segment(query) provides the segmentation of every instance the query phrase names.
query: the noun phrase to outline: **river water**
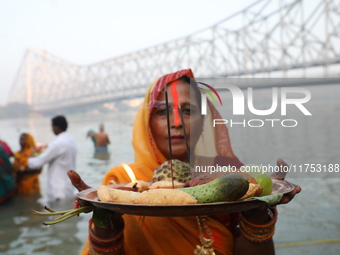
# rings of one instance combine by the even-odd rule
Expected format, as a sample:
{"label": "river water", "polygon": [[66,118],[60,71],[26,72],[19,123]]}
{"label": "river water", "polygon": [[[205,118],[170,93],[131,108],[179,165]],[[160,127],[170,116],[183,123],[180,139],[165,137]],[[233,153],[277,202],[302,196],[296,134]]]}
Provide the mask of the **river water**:
{"label": "river water", "polygon": [[[339,88],[329,87],[326,98],[320,91],[325,91],[317,88],[311,88],[312,94],[320,95],[309,103],[308,108],[314,115],[310,118],[300,118],[298,127],[288,130],[287,128],[274,129],[266,125],[260,129],[233,127],[229,128],[235,154],[246,164],[255,163],[255,164],[266,163],[275,164],[275,160],[280,157],[293,164],[315,163],[324,164],[340,164],[340,105]],[[301,178],[290,178],[288,173],[287,180],[300,185],[303,190],[290,204],[278,206],[279,217],[274,238],[276,244],[286,246],[275,249],[277,254],[308,254],[312,255],[327,254],[340,254],[340,207],[339,194],[340,180],[339,175],[317,175]],[[40,176],[42,197],[26,196],[17,196],[0,206],[0,254],[7,255],[32,254],[47,255],[56,254],[78,254],[85,241],[87,234],[87,226],[90,215],[81,215],[65,222],[47,227],[40,223],[49,219],[31,213],[31,209],[42,211],[44,206],[48,205],[44,197],[46,180],[46,168]],[[77,143],[78,152],[77,159],[77,170],[89,186],[96,187],[100,185],[103,175],[113,166],[125,162],[133,162],[133,151],[131,145],[131,134],[135,111],[92,114],[87,114],[68,116],[69,126],[69,131],[74,137]],[[0,135],[3,140],[7,141],[14,151],[19,149],[19,135],[23,132],[30,132],[38,143],[47,144],[54,138],[50,125],[50,118],[45,117],[37,118],[0,120]],[[111,139],[110,152],[110,160],[100,160],[93,158],[93,143],[85,136],[89,129],[97,130],[99,123],[104,123],[106,131]],[[53,209],[62,210],[73,208],[72,200],[61,202],[57,204],[49,204]],[[310,241],[312,244],[288,247],[288,243],[296,243]],[[317,240],[329,240],[339,239],[330,243],[313,244]]]}

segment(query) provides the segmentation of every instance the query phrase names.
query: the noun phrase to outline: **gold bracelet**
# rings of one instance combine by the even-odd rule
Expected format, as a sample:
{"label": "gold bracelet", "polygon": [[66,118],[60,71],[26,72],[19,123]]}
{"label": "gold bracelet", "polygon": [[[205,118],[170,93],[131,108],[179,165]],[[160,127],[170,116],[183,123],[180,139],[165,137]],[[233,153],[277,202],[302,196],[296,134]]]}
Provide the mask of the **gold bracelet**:
{"label": "gold bracelet", "polygon": [[241,213],[240,220],[240,231],[245,238],[252,242],[263,242],[268,240],[274,235],[275,229],[275,224],[277,220],[277,210],[275,207],[272,212],[268,207],[268,210],[273,214],[268,215],[272,218],[268,223],[259,225],[249,222]]}

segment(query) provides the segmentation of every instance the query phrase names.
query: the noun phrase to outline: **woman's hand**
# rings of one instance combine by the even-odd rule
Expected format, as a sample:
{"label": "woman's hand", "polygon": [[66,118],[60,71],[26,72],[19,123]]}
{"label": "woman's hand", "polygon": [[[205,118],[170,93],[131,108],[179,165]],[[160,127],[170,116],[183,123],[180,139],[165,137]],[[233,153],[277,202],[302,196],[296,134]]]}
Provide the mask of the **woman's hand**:
{"label": "woman's hand", "polygon": [[[271,177],[272,179],[283,180],[284,180],[285,176],[286,176],[287,172],[283,171],[283,168],[288,168],[288,165],[282,160],[284,159],[279,158],[277,161],[277,166],[279,166],[282,171],[277,173],[272,174]],[[295,196],[297,194],[301,192],[301,190],[302,190],[300,186],[293,184],[296,187],[292,191],[284,195],[278,204],[286,204],[290,202]]]}
{"label": "woman's hand", "polygon": [[[267,205],[263,205],[253,209],[248,210],[243,212],[244,216],[249,220],[254,223],[261,224],[263,224],[270,219],[267,213]],[[284,195],[280,201],[279,200],[278,204],[286,204],[290,202],[295,196],[297,194],[301,192],[301,187],[297,185],[293,184],[296,187],[292,191]],[[280,180],[284,180],[285,176],[286,176],[287,172],[283,171],[284,167],[288,167],[288,166],[281,158],[277,160],[277,164],[282,170],[281,172],[277,172],[271,175],[271,178],[274,179]]]}

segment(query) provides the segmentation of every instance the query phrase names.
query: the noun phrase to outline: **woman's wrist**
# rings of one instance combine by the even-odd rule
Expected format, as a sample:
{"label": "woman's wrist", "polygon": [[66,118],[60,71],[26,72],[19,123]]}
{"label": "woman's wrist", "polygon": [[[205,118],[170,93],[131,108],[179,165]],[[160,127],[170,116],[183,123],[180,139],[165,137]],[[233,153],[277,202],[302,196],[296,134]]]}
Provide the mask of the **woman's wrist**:
{"label": "woman's wrist", "polygon": [[121,215],[117,213],[111,211],[95,208],[94,211],[93,216],[89,223],[89,232],[90,250],[90,254],[124,254],[123,235],[124,225],[124,221]]}
{"label": "woman's wrist", "polygon": [[272,213],[273,207],[271,210],[268,206],[264,205],[266,206],[261,206],[256,208],[245,211],[244,211],[240,214],[248,221],[255,224],[265,224],[271,220],[272,220],[273,216],[273,211]]}
{"label": "woman's wrist", "polygon": [[276,208],[271,209],[267,207],[266,213],[263,212],[264,210],[255,211],[251,218],[249,212],[241,213],[239,225],[241,234],[247,239],[252,242],[256,242],[258,243],[267,241],[273,237],[275,230],[275,224],[277,220],[277,212]]}

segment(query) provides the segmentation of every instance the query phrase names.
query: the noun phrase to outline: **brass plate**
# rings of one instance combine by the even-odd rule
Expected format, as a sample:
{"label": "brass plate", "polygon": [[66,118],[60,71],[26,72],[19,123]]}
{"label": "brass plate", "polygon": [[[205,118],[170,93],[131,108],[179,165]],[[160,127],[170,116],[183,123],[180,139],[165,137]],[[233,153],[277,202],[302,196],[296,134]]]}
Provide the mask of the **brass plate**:
{"label": "brass plate", "polygon": [[[154,205],[132,204],[125,204],[99,201],[97,194],[97,188],[92,188],[83,191],[77,194],[77,197],[81,200],[87,201],[96,207],[114,211],[121,214],[126,214],[144,216],[173,217],[201,216],[206,215],[222,214],[248,210],[259,206],[265,204],[265,202],[254,199],[243,201],[198,204],[178,205]],[[294,189],[294,185],[286,181],[277,180],[273,180],[273,190],[272,194],[281,193],[285,194],[288,193]]]}

